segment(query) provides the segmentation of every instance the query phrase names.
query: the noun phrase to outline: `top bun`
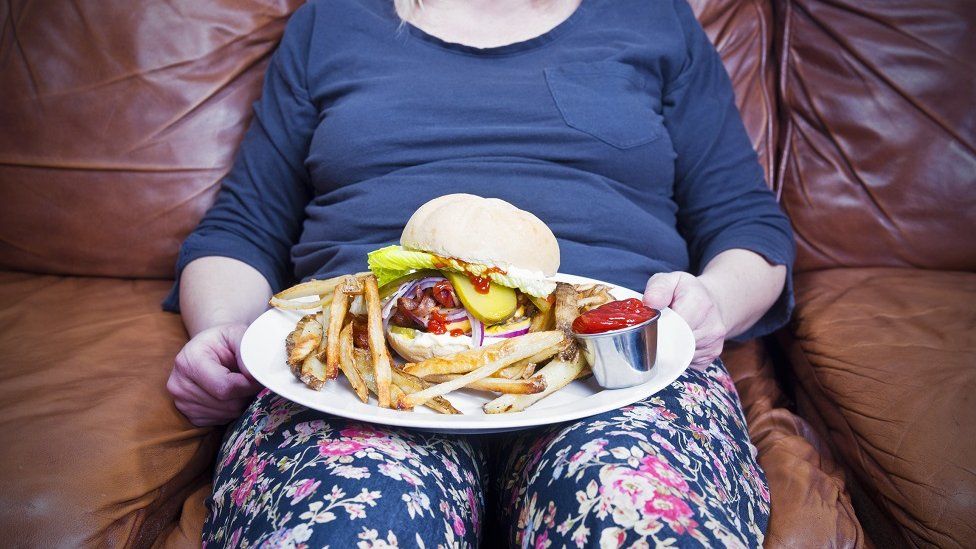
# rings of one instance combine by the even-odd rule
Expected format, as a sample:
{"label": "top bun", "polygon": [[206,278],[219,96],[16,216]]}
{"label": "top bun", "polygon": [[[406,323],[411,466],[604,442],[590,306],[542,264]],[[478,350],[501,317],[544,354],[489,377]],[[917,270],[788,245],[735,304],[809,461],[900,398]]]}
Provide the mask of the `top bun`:
{"label": "top bun", "polygon": [[408,220],[401,237],[401,246],[429,252],[442,257],[459,259],[464,262],[495,266],[507,271],[510,267],[541,272],[547,277],[553,276],[558,270],[560,259],[558,243],[551,230],[535,215],[517,208],[506,201],[467,194],[451,194],[436,198],[422,205]]}

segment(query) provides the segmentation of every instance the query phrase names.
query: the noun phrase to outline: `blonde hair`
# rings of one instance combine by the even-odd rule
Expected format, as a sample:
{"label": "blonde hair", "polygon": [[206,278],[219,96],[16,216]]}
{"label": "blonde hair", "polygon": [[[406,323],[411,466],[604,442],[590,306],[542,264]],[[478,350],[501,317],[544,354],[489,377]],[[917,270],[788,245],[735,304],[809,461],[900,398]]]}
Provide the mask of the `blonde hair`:
{"label": "blonde hair", "polygon": [[411,15],[414,10],[421,9],[423,8],[423,0],[394,0],[395,7],[397,12],[400,16],[403,19]]}

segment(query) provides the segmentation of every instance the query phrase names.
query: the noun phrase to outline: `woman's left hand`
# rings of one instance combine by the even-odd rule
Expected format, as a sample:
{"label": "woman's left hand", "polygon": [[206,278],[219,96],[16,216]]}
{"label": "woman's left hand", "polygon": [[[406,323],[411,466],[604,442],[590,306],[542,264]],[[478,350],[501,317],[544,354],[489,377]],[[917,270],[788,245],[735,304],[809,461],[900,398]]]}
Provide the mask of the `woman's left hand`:
{"label": "woman's left hand", "polygon": [[643,298],[644,303],[653,308],[658,309],[669,307],[681,316],[691,326],[696,342],[696,347],[692,364],[699,366],[706,366],[718,358],[721,353],[728,330],[721,313],[712,294],[700,278],[685,272],[658,273],[649,279]]}

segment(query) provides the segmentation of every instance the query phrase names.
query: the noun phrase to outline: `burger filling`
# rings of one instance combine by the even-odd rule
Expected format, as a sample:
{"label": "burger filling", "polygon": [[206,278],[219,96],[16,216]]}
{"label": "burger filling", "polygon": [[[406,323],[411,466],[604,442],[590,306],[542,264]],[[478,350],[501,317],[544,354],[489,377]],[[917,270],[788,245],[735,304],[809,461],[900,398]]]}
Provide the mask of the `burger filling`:
{"label": "burger filling", "polygon": [[555,283],[546,279],[543,273],[519,269],[513,266],[502,267],[462,261],[454,258],[445,258],[423,251],[410,249],[399,246],[388,246],[369,253],[368,258],[369,269],[377,276],[379,286],[384,286],[404,276],[423,270],[437,270],[447,275],[454,273],[468,275],[476,279],[478,284],[483,285],[492,282],[499,286],[515,289],[534,297],[545,299],[555,290]]}
{"label": "burger filling", "polygon": [[415,341],[417,344],[442,342],[442,338],[467,337],[473,346],[482,346],[486,338],[514,337],[528,332],[532,316],[537,309],[528,295],[516,290],[491,283],[479,291],[477,282],[455,273],[419,272],[406,277],[410,280],[397,280],[381,289],[381,294],[386,294],[383,313],[384,321],[391,332]]}
{"label": "burger filling", "polygon": [[384,301],[383,316],[386,327],[390,332],[414,340],[415,344],[443,343],[442,338],[471,337],[471,346],[482,346],[487,338],[514,337],[528,332],[533,314],[539,310],[548,311],[549,298],[556,285],[539,273],[501,268],[472,263],[396,246],[390,246],[370,253],[368,259],[370,270],[376,275],[381,286],[380,293]]}

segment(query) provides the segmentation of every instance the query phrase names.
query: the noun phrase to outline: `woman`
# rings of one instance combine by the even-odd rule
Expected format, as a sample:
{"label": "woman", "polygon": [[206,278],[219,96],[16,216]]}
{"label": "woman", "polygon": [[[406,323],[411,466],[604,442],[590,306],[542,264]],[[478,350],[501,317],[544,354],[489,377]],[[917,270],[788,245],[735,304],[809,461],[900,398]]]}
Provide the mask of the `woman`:
{"label": "woman", "polygon": [[[255,118],[215,205],[184,244],[177,267],[180,278],[166,306],[180,307],[191,339],[177,358],[168,386],[179,409],[196,425],[219,425],[233,420],[218,462],[205,540],[209,545],[468,546],[483,538],[524,546],[622,546],[658,544],[672,537],[678,545],[760,545],[768,516],[768,491],[751,446],[734,386],[718,358],[725,338],[759,336],[781,326],[790,313],[791,293],[784,285],[793,256],[791,229],[769,193],[734,104],[731,88],[720,61],[684,0],[427,0],[415,3],[384,0],[313,0],[294,13],[267,73]],[[444,436],[355,423],[313,412],[263,391],[236,360],[244,327],[264,310],[270,294],[297,279],[363,270],[366,252],[396,241],[409,214],[432,197],[457,192],[499,197],[540,216],[560,239],[562,270],[644,290],[644,300],[653,307],[670,306],[690,323],[698,343],[693,367],[666,390],[638,404],[577,422],[493,438]]]}

